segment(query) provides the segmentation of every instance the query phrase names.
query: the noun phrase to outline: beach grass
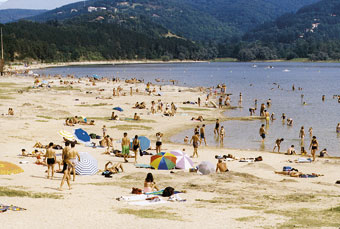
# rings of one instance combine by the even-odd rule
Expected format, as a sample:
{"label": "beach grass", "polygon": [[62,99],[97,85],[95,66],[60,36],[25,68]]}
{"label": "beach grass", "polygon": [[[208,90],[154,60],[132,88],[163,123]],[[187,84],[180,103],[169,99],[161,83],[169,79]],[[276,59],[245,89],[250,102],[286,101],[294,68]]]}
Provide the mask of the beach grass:
{"label": "beach grass", "polygon": [[0,187],[0,196],[15,197],[22,197],[37,198],[41,198],[58,199],[62,199],[63,197],[63,196],[59,194],[49,193],[45,193],[26,191],[13,189],[1,186]]}
{"label": "beach grass", "polygon": [[120,130],[128,130],[126,131],[131,130],[152,130],[152,127],[141,125],[118,125],[109,127],[110,128]]}
{"label": "beach grass", "polygon": [[124,119],[126,120],[122,120],[126,122],[141,123],[156,123],[156,121],[155,120],[145,119],[136,120],[130,119]]}
{"label": "beach grass", "polygon": [[[87,120],[110,120],[110,117],[87,117]],[[62,118],[65,119],[67,118]]]}
{"label": "beach grass", "polygon": [[8,82],[0,82],[0,87],[7,87],[16,86],[17,84],[16,83]]}
{"label": "beach grass", "polygon": [[50,119],[54,119],[54,118],[50,116],[39,115],[35,116],[39,118]]}
{"label": "beach grass", "polygon": [[4,95],[0,95],[0,99],[5,100],[15,99],[15,98],[10,96]]}
{"label": "beach grass", "polygon": [[178,221],[182,221],[183,219],[175,213],[174,213],[167,211],[155,209],[142,209],[138,210],[134,209],[124,208],[123,209],[119,209],[118,212],[120,214],[126,214],[133,215],[140,218],[144,218],[161,219],[173,220]]}
{"label": "beach grass", "polygon": [[185,107],[181,107],[179,108],[185,111],[211,111],[211,109],[203,108],[197,108]]}
{"label": "beach grass", "polygon": [[257,216],[250,216],[246,217],[242,217],[234,219],[237,221],[244,222],[252,222],[258,220],[263,220],[264,218],[265,217]]}
{"label": "beach grass", "polygon": [[36,120],[36,122],[50,122],[47,120]]}
{"label": "beach grass", "polygon": [[94,107],[105,106],[110,105],[112,104],[103,103],[100,103],[96,104],[87,104],[77,105],[75,106],[82,107]]}
{"label": "beach grass", "polygon": [[53,86],[52,88],[53,90],[62,91],[82,91],[78,88],[76,88],[69,86],[64,86],[56,87],[58,86]]}

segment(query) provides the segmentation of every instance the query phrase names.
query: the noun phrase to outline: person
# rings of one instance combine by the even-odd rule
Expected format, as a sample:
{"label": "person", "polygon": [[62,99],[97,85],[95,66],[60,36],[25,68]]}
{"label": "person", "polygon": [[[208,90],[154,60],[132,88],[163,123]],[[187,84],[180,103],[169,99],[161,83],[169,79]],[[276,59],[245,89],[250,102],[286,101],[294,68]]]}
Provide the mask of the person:
{"label": "person", "polygon": [[207,145],[205,134],[205,125],[204,123],[200,129],[200,139],[202,143],[202,141],[203,139],[206,147]]}
{"label": "person", "polygon": [[304,139],[305,135],[304,126],[302,126],[299,133],[299,137],[302,141]]}
{"label": "person", "polygon": [[301,155],[307,155],[307,151],[306,151],[304,146],[302,146],[301,149]]}
{"label": "person", "polygon": [[13,108],[9,108],[8,111],[8,115],[14,116],[12,115],[14,115],[14,111]]}
{"label": "person", "polygon": [[220,144],[224,145],[223,144],[225,134],[225,130],[223,125],[220,130]]}
{"label": "person", "polygon": [[202,98],[198,97],[198,104],[199,108],[201,104],[201,99]]}
{"label": "person", "polygon": [[222,106],[223,98],[221,95],[219,98],[219,107],[221,110]]}
{"label": "person", "polygon": [[322,100],[324,103],[325,99],[325,95],[322,95]]}
{"label": "person", "polygon": [[70,172],[73,166],[68,159],[68,155],[67,154],[65,158],[64,156],[64,158],[66,162],[66,166],[63,176],[59,189],[61,192],[65,181],[67,182],[69,189],[70,190],[71,190],[70,177]]}
{"label": "person", "polygon": [[55,152],[53,149],[53,145],[55,145],[51,142],[50,142],[47,151],[46,149],[46,153],[45,156],[48,168],[48,175],[47,177],[49,180],[50,176],[50,172],[52,168],[51,179],[53,179],[54,173],[54,165],[56,161],[56,157]]}
{"label": "person", "polygon": [[295,151],[294,145],[290,145],[292,146],[287,150],[287,154],[290,155],[296,154],[296,149]]}
{"label": "person", "polygon": [[191,118],[192,122],[193,120],[203,122],[204,120],[203,116],[199,115],[201,116],[196,117],[198,118],[193,117]]}
{"label": "person", "polygon": [[137,136],[136,134],[132,144],[133,151],[135,155],[135,165],[137,162],[137,157],[138,153],[137,152],[139,148],[140,150],[140,142],[138,138],[138,134]]}
{"label": "person", "polygon": [[199,137],[199,132],[196,132],[192,137],[190,141],[190,145],[192,142],[194,150],[192,158],[194,158],[196,154],[197,158],[198,158],[198,152],[197,152],[199,143],[199,141],[201,145],[201,141]]}
{"label": "person", "polygon": [[309,135],[311,139],[313,135],[313,128],[311,126],[309,129]]}
{"label": "person", "polygon": [[311,149],[311,153],[313,158],[313,161],[315,161],[315,154],[318,149],[319,144],[316,138],[316,136],[313,136],[311,141],[309,149]]}
{"label": "person", "polygon": [[133,94],[133,90],[131,86],[130,88],[130,96],[134,95]]}
{"label": "person", "polygon": [[264,110],[264,115],[266,120],[266,124],[268,125],[270,120],[270,113],[266,110]]}
{"label": "person", "polygon": [[250,109],[249,107],[250,116],[251,116],[255,115],[255,111],[256,109],[252,107]]}
{"label": "person", "polygon": [[239,98],[238,106],[242,106],[242,101],[243,101],[242,97],[242,93],[240,91]]}
{"label": "person", "polygon": [[188,144],[189,142],[188,136],[185,136],[184,140],[184,144]]}
{"label": "person", "polygon": [[156,113],[155,103],[153,100],[151,103],[151,113],[154,114]]}
{"label": "person", "polygon": [[128,163],[126,162],[128,162],[127,157],[129,156],[130,142],[128,138],[127,139],[128,134],[125,132],[123,135],[121,146],[122,146],[122,153],[124,158],[124,162]]}
{"label": "person", "polygon": [[259,131],[259,135],[260,135],[262,139],[262,143],[263,143],[266,137],[265,125],[263,124],[262,124]]}
{"label": "person", "polygon": [[292,118],[288,118],[287,120],[287,124],[288,126],[292,126],[293,124],[293,119]]}
{"label": "person", "polygon": [[27,154],[25,149],[22,149],[21,151],[21,155],[24,156],[28,156],[28,154]]}
{"label": "person", "polygon": [[340,123],[338,123],[336,129],[336,133],[340,133]]}
{"label": "person", "polygon": [[140,120],[140,116],[137,115],[137,113],[134,113],[134,118],[132,119],[137,121]]}
{"label": "person", "polygon": [[227,172],[229,171],[227,167],[227,165],[225,161],[224,163],[222,159],[218,159],[218,162],[216,166],[216,174],[218,171],[222,173]]}
{"label": "person", "polygon": [[116,113],[114,112],[113,111],[110,119],[111,120],[118,120],[118,116],[114,114]]}
{"label": "person", "polygon": [[71,164],[73,176],[73,181],[75,181],[76,174],[75,169],[77,161],[76,159],[77,157],[80,162],[80,157],[78,152],[75,149],[75,143],[73,142],[71,142],[71,149],[69,150],[68,155],[67,157],[69,162],[68,164]]}
{"label": "person", "polygon": [[301,94],[301,103],[302,103],[304,98],[304,94]]}
{"label": "person", "polygon": [[267,107],[270,108],[272,103],[271,99],[269,98],[267,101]]}
{"label": "person", "polygon": [[273,153],[275,151],[276,147],[278,148],[278,152],[280,152],[280,144],[285,140],[282,138],[280,139],[276,139],[274,148],[273,149]]}
{"label": "person", "polygon": [[276,120],[275,115],[275,113],[273,112],[270,117],[270,119],[273,123],[274,120]]}
{"label": "person", "polygon": [[219,119],[216,119],[215,129],[214,130],[214,134],[217,135],[215,134],[219,135],[219,127],[220,123],[219,125]]}
{"label": "person", "polygon": [[102,128],[103,136],[104,138],[106,135],[107,130],[105,125],[104,124]]}
{"label": "person", "polygon": [[282,113],[281,119],[282,117],[282,122],[284,125],[286,117],[285,113]]}
{"label": "person", "polygon": [[[124,169],[122,163],[118,162],[119,163],[114,164],[110,161],[105,164],[105,167],[104,171],[107,171],[111,173],[111,174],[115,174],[120,172],[121,169],[121,172],[124,172]],[[109,167],[110,163],[113,166]]]}
{"label": "person", "polygon": [[325,148],[321,151],[320,152],[319,157],[322,157],[329,156],[329,155],[326,148]]}
{"label": "person", "polygon": [[166,108],[163,114],[165,116],[170,116],[170,112],[168,108]]}
{"label": "person", "polygon": [[157,133],[156,134],[156,154],[160,153],[161,151],[162,141],[163,133],[159,132]]}
{"label": "person", "polygon": [[65,146],[62,151],[62,158],[63,168],[62,172],[64,173],[67,168],[67,163],[66,161],[68,153],[70,150],[71,149],[69,145],[71,144],[69,143],[71,142],[67,141],[65,142]]}
{"label": "person", "polygon": [[260,115],[261,117],[265,115],[265,112],[264,114],[266,107],[264,103],[262,103],[260,109]]}
{"label": "person", "polygon": [[154,190],[158,191],[160,189],[156,186],[156,182],[155,184],[154,179],[152,173],[148,173],[144,183],[144,193],[149,193],[154,191]]}
{"label": "person", "polygon": [[295,85],[293,83],[292,87],[292,91],[295,91]]}

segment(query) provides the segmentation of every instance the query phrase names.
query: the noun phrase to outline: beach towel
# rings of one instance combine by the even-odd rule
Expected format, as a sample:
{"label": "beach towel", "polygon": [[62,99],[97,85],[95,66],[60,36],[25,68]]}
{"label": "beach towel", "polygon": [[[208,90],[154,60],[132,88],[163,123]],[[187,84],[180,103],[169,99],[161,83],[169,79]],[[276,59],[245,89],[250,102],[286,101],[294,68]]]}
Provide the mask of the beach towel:
{"label": "beach towel", "polygon": [[122,196],[118,198],[117,199],[117,200],[132,201],[136,201],[147,200],[145,199],[155,197],[155,195],[149,194],[142,194],[138,195],[126,196]]}
{"label": "beach towel", "polygon": [[255,161],[254,158],[247,158],[243,159],[245,158],[241,159],[240,158],[239,162],[246,162],[251,163]]}
{"label": "beach towel", "polygon": [[312,159],[310,158],[305,159],[307,158],[299,158],[294,162],[299,163],[311,163],[312,161]]}
{"label": "beach towel", "polygon": [[17,211],[22,211],[27,210],[27,209],[11,205],[9,206],[4,205],[0,204],[0,212],[4,212],[8,210]]}
{"label": "beach towel", "polygon": [[148,206],[160,204],[166,204],[171,202],[167,201],[166,201],[159,199],[159,201],[152,200],[138,201],[133,202],[129,202],[129,205],[142,206]]}
{"label": "beach towel", "polygon": [[135,167],[138,168],[152,168],[152,166],[147,164],[136,164]]}

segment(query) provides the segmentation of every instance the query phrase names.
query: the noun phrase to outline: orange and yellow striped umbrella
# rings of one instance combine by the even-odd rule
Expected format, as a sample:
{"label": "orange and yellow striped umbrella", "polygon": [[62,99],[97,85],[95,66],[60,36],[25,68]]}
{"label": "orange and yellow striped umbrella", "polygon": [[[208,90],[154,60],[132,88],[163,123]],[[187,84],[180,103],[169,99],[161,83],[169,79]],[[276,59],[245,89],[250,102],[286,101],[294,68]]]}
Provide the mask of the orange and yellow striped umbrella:
{"label": "orange and yellow striped umbrella", "polygon": [[24,172],[25,171],[18,166],[9,162],[1,161],[0,162],[0,175],[7,175],[16,174]]}

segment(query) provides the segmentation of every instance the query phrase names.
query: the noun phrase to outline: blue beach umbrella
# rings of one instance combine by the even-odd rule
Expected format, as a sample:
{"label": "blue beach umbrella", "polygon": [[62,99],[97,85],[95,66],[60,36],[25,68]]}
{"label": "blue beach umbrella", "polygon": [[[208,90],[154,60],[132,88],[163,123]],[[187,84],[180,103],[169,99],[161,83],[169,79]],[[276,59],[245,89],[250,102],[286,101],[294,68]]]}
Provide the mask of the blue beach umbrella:
{"label": "blue beach umbrella", "polygon": [[80,152],[79,154],[80,158],[80,161],[77,161],[75,168],[76,174],[81,175],[95,175],[98,171],[98,162],[93,156],[86,152]]}
{"label": "blue beach umbrella", "polygon": [[86,143],[91,141],[91,139],[87,132],[80,128],[79,129],[75,129],[74,131],[74,135],[77,139],[78,140],[81,142]]}
{"label": "blue beach umbrella", "polygon": [[115,107],[112,109],[118,111],[122,112],[124,110],[120,107]]}
{"label": "blue beach umbrella", "polygon": [[[142,151],[145,151],[150,148],[151,142],[147,137],[143,136],[139,136],[138,139],[140,142],[140,146]],[[133,148],[132,145],[134,138],[132,138],[131,141],[131,147],[129,148]]]}
{"label": "blue beach umbrella", "polygon": [[96,79],[99,79],[101,77],[96,74],[92,74],[94,75],[92,77]]}

